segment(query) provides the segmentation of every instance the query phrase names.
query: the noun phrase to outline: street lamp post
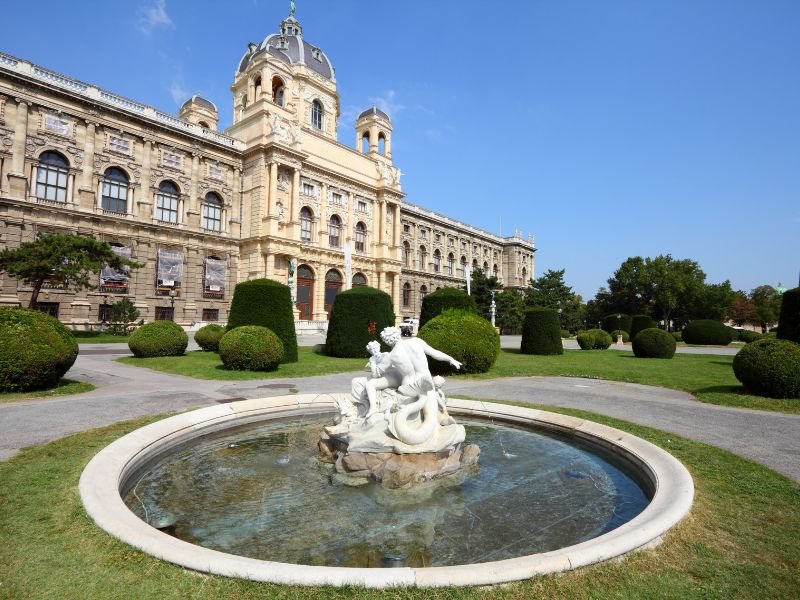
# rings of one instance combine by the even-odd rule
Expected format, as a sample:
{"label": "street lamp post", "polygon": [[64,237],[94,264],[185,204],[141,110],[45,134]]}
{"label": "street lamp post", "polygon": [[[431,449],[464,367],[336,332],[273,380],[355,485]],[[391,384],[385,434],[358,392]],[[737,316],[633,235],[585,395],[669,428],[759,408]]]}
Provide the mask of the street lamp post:
{"label": "street lamp post", "polygon": [[623,345],[623,338],[621,324],[621,314],[618,314],[617,316],[618,322],[617,320],[618,327],[617,342],[615,342],[619,345]]}
{"label": "street lamp post", "polygon": [[171,312],[172,320],[175,321],[175,317],[174,310],[175,300],[177,296],[177,291],[173,289],[169,291],[169,298],[171,306]]}

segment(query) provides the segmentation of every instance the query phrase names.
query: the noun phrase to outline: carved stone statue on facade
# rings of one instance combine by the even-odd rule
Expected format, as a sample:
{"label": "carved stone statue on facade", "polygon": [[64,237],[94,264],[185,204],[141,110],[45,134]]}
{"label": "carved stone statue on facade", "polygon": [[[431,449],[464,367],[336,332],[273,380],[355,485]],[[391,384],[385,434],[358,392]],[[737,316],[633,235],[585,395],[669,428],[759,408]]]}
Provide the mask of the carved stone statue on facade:
{"label": "carved stone statue on facade", "polygon": [[382,340],[392,349],[388,352],[381,352],[379,343],[374,341],[368,344],[370,376],[353,378],[350,398],[336,400],[338,412],[333,424],[325,427],[320,446],[321,452],[335,460],[337,471],[359,477],[376,479],[394,487],[440,477],[477,463],[479,452],[477,446],[460,447],[465,439],[465,428],[454,421],[447,411],[443,390],[444,378],[431,376],[426,357],[447,362],[458,369],[461,363],[446,354],[432,347],[420,338],[403,338],[398,327],[387,327],[381,333]]}

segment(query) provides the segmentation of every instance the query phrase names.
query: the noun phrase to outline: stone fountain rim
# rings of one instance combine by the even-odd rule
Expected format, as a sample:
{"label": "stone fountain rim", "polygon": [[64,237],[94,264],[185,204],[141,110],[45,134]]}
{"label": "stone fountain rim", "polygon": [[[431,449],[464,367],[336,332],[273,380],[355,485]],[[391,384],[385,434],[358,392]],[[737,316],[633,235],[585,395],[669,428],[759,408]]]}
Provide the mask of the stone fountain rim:
{"label": "stone fountain rim", "polygon": [[574,437],[613,453],[637,468],[642,479],[649,484],[653,492],[652,500],[642,513],[616,529],[588,541],[549,552],[498,561],[439,567],[367,568],[325,567],[282,563],[232,555],[188,543],[161,532],[139,519],[124,503],[120,491],[139,468],[188,440],[235,426],[310,413],[330,412],[334,409],[333,394],[304,394],[248,400],[200,409],[174,416],[140,428],[115,441],[95,455],[83,471],[79,484],[79,492],[86,511],[100,528],[130,545],[156,557],[196,571],[251,580],[293,585],[352,585],[376,588],[403,586],[425,587],[494,585],[572,569],[622,556],[630,552],[659,544],[668,530],[679,522],[691,510],[694,494],[693,480],[684,466],[670,454],[658,447],[626,432],[586,420],[532,408],[481,401],[448,399],[448,411],[453,414],[531,425]]}

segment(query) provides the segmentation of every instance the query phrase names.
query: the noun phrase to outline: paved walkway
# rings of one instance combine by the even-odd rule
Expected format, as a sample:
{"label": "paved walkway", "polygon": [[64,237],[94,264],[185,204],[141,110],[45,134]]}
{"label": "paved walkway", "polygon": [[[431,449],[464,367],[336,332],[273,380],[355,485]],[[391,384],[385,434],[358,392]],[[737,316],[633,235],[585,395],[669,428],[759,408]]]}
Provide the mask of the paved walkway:
{"label": "paved walkway", "polygon": [[[0,405],[0,460],[5,460],[24,447],[48,442],[73,433],[138,417],[212,405],[219,401],[282,395],[294,387],[300,393],[325,393],[348,389],[353,373],[293,379],[256,380],[237,382],[199,380],[152,371],[114,362],[114,358],[128,353],[125,345],[83,345],[79,357],[67,377],[93,383],[98,388],[86,394]],[[655,387],[587,379],[552,377],[525,377],[481,381],[451,380],[446,387],[447,393],[486,399],[515,400],[588,410],[660,429],[726,449],[755,460],[800,482],[800,416],[723,407],[700,403],[687,393]],[[303,339],[300,344],[309,344],[313,340]]]}

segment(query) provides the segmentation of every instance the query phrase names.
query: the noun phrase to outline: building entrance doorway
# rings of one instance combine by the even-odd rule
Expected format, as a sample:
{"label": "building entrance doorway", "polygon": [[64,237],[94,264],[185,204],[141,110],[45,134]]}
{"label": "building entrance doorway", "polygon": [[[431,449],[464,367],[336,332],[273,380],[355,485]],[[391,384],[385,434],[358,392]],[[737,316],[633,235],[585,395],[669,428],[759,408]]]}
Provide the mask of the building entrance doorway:
{"label": "building entrance doorway", "polygon": [[297,271],[297,307],[299,311],[299,319],[308,321],[312,320],[313,310],[314,284],[314,273],[307,265],[300,265]]}
{"label": "building entrance doorway", "polygon": [[325,277],[325,298],[324,296],[325,308],[329,320],[330,318],[331,311],[336,295],[342,290],[342,276],[337,270],[329,270]]}

